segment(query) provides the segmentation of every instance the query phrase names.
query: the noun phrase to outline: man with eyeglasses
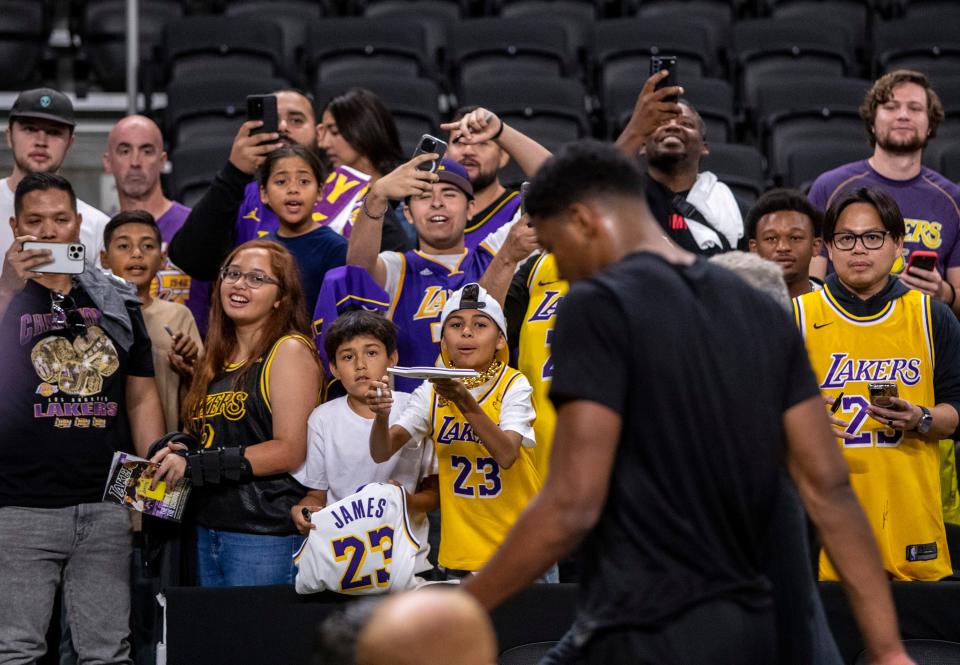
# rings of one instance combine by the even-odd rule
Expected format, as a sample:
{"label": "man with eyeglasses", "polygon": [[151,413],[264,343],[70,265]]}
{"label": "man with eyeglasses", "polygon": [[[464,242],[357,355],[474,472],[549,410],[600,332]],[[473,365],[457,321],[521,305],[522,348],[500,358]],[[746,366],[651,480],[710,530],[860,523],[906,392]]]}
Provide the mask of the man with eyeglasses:
{"label": "man with eyeglasses", "polygon": [[0,331],[6,341],[0,349],[5,398],[0,403],[0,631],[0,663],[39,661],[46,649],[46,633],[58,588],[62,584],[66,615],[81,662],[131,664],[129,641],[131,528],[127,509],[100,501],[114,451],[126,450],[145,456],[151,443],[163,434],[163,415],[155,383],[150,343],[135,292],[124,284],[86,265],[80,275],[42,272],[52,261],[51,249],[24,248],[26,241],[61,244],[79,242],[81,221],[73,188],[65,178],[50,173],[29,173],[19,182],[14,197],[15,216],[9,219],[14,241],[5,254],[0,279]]}
{"label": "man with eyeglasses", "polygon": [[[835,272],[827,277],[823,290],[806,294],[794,300],[795,318],[804,336],[809,356],[851,474],[850,481],[872,526],[886,571],[896,580],[938,580],[952,574],[940,499],[939,440],[956,438],[960,415],[960,324],[944,303],[908,286],[890,272],[903,249],[906,226],[894,199],[880,189],[860,188],[838,199],[827,211],[822,231]],[[837,573],[829,557],[821,553],[820,579],[837,580]]]}

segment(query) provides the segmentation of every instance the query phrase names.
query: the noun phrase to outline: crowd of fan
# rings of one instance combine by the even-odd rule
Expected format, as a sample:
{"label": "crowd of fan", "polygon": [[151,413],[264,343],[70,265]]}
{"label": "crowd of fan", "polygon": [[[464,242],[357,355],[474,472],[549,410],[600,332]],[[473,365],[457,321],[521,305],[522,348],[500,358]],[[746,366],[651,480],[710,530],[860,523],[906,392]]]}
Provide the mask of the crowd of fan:
{"label": "crowd of fan", "polygon": [[[0,291],[7,395],[0,410],[0,596],[16,601],[0,603],[0,663],[41,657],[56,595],[63,592],[63,623],[82,662],[130,662],[128,561],[134,543],[127,511],[99,501],[114,450],[132,450],[154,461],[168,483],[187,475],[194,487],[190,502],[189,564],[173,578],[212,587],[295,583],[294,555],[315,525],[312,515],[372,482],[400,484],[406,493],[419,576],[450,580],[474,573],[489,559],[547,476],[555,417],[548,395],[552,371],[550,333],[572,274],[537,242],[536,225],[527,223],[521,193],[501,184],[500,173],[512,159],[531,181],[551,153],[485,108],[462,108],[442,127],[445,153],[404,157],[391,115],[373,93],[355,88],[316,106],[297,90],[277,90],[278,133],[256,133],[261,121],[246,121],[238,129],[228,160],[193,210],[164,196],[159,179],[167,160],[160,128],[143,115],[123,118],[111,130],[102,163],[116,183],[121,211],[111,219],[79,199],[58,171],[75,137],[72,103],[56,90],[23,91],[11,110],[7,136],[16,164],[0,185],[0,249],[4,254]],[[894,580],[936,580],[952,575],[943,521],[960,521],[953,448],[960,409],[960,301],[960,188],[921,164],[921,154],[944,115],[939,100],[922,73],[896,70],[875,82],[861,106],[874,155],[821,175],[808,193],[771,190],[747,210],[722,181],[699,165],[709,150],[703,121],[677,88],[655,88],[665,71],[648,79],[616,146],[643,161],[646,202],[669,243],[725,263],[790,308],[808,343],[808,353],[849,462],[871,467],[853,482],[879,540],[886,570]],[[46,249],[24,247],[32,241],[84,244],[88,266],[77,276],[33,271],[50,260]],[[901,459],[877,465],[868,455],[873,448],[895,448],[917,433],[938,440],[906,467]],[[474,369],[479,377],[463,380],[386,378],[391,365]],[[886,405],[870,404],[844,384],[865,380],[897,383],[901,393]],[[859,340],[826,336],[833,314],[864,324]],[[917,251],[936,253],[935,264],[910,265]],[[837,579],[825,554],[819,566],[822,579]],[[439,538],[429,527],[440,509]],[[558,581],[556,567],[542,581]]]}

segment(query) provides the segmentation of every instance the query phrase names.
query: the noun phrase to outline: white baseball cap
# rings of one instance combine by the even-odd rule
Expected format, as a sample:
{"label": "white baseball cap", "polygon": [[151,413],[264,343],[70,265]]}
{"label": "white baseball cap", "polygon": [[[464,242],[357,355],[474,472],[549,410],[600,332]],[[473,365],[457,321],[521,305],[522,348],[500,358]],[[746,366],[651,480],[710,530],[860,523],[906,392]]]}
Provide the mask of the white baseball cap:
{"label": "white baseball cap", "polygon": [[485,289],[477,283],[468,283],[448,297],[441,313],[441,329],[442,331],[449,316],[458,311],[466,309],[476,309],[494,321],[506,340],[507,334],[507,329],[505,317],[502,308],[495,298],[491,297]]}

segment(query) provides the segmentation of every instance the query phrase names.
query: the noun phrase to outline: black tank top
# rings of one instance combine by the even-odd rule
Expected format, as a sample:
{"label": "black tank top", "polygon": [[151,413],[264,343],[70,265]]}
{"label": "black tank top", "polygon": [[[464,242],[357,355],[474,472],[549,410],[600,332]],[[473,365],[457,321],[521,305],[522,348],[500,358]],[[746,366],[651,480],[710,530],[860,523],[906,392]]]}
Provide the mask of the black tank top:
{"label": "black tank top", "polygon": [[[255,360],[240,386],[234,386],[236,374],[245,364],[231,365],[209,384],[204,410],[201,438],[203,448],[250,446],[273,439],[269,371],[278,346],[286,339],[296,339],[314,348],[304,337],[289,335],[280,338],[265,355]],[[290,517],[290,509],[306,494],[306,489],[287,473],[257,477],[252,482],[206,485],[194,489],[191,498],[197,523],[207,528],[255,534],[292,535],[298,533]]]}

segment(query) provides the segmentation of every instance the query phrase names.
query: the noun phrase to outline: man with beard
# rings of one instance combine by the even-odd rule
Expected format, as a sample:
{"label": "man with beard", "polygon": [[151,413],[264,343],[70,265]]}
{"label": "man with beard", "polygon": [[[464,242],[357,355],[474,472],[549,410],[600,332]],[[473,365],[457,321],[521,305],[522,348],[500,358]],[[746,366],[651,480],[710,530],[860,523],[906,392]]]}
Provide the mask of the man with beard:
{"label": "man with beard", "polygon": [[[521,170],[529,176],[549,157],[549,152],[533,140],[509,126],[502,123],[502,119],[491,112],[476,106],[468,106],[457,109],[451,122],[444,124],[442,128],[450,130],[449,141],[445,157],[459,163],[467,170],[474,193],[475,212],[468,221],[465,233],[466,248],[474,249],[490,234],[517,217],[521,199],[520,193],[516,190],[505,188],[500,180],[500,174],[511,158],[515,159]],[[479,116],[499,127],[494,138],[481,141],[465,140],[463,129],[464,119],[469,123]]]}
{"label": "man with beard", "polygon": [[[737,248],[744,237],[743,221],[740,206],[732,191],[711,172],[700,172],[700,159],[709,153],[705,124],[693,106],[687,101],[672,102],[668,99],[682,90],[676,87],[655,89],[656,84],[669,73],[663,69],[647,80],[639,96],[633,115],[617,141],[617,145],[630,157],[644,153],[647,167],[644,180],[647,202],[655,218],[674,242],[688,251],[707,256]],[[664,119],[653,132],[645,132],[636,130],[650,114],[660,114]]]}
{"label": "man with beard", "polygon": [[[108,137],[107,149],[102,158],[105,173],[114,177],[121,212],[142,210],[150,213],[156,221],[160,233],[164,252],[173,236],[181,227],[191,211],[187,206],[165,197],[160,185],[160,175],[167,161],[167,155],[163,148],[163,139],[160,129],[153,120],[141,115],[130,115],[115,123]],[[209,297],[209,284],[193,280],[165,257],[155,280],[156,297],[186,305],[193,315],[201,332],[205,332]]]}
{"label": "man with beard", "polygon": [[[0,219],[5,220],[14,217],[14,193],[19,182],[29,173],[57,173],[73,143],[75,122],[73,105],[69,98],[61,92],[46,87],[22,92],[10,110],[6,142],[13,152],[14,166],[12,173],[0,182]],[[102,212],[77,198],[76,207],[83,221],[80,230],[80,240],[85,246],[85,257],[88,264],[97,265],[103,244],[103,230],[109,218]],[[5,253],[13,243],[14,238],[9,225],[0,224],[0,253]]]}
{"label": "man with beard", "polygon": [[[903,255],[895,260],[893,270],[904,284],[943,301],[956,313],[960,311],[956,290],[960,285],[960,245],[957,240],[960,227],[960,188],[938,173],[922,165],[921,161],[924,148],[944,118],[944,110],[926,75],[912,70],[897,70],[880,77],[866,94],[860,110],[874,153],[870,158],[838,167],[821,175],[810,188],[809,199],[819,210],[825,210],[844,193],[864,187],[879,188],[893,197],[905,218],[906,232]],[[910,269],[909,273],[904,270],[910,253],[919,250],[934,251],[939,256],[935,270]],[[811,274],[822,278],[828,270],[828,258],[822,253],[811,261]]]}

